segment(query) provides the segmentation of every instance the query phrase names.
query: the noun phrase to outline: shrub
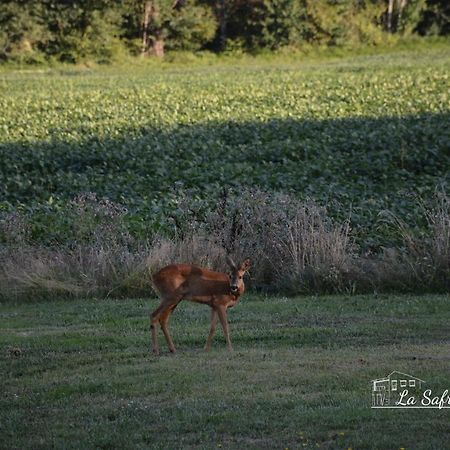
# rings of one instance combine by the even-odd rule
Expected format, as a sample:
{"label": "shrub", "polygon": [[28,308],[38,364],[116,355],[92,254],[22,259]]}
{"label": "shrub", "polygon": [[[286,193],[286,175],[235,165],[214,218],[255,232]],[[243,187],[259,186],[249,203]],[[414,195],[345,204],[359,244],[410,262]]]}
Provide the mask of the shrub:
{"label": "shrub", "polygon": [[136,239],[125,227],[124,216],[126,212],[121,206],[98,198],[93,194],[83,194],[70,203],[69,227],[72,231],[72,239],[48,247],[32,243],[26,215],[17,213],[4,213],[0,225],[3,244],[0,248],[0,294],[2,298],[64,295],[73,296],[147,296],[151,291],[150,274],[171,263],[189,263],[221,271],[227,271],[225,259],[227,252],[237,261],[249,256],[253,261],[248,287],[259,290],[292,293],[341,293],[395,291],[448,291],[450,287],[450,203],[448,195],[440,194],[434,206],[423,207],[423,213],[428,225],[427,232],[420,232],[391,215],[391,225],[404,239],[400,248],[386,248],[378,254],[361,254],[357,248],[348,222],[336,223],[327,216],[326,209],[311,202],[302,202],[292,196],[252,190],[234,194],[224,191],[220,201],[213,209],[197,210],[186,196],[180,203],[178,213],[174,218],[175,234],[153,236],[146,241]]}
{"label": "shrub", "polygon": [[[326,215],[326,210],[312,202],[302,202],[294,197],[283,194],[270,194],[256,189],[232,195],[225,191],[217,207],[202,219],[192,217],[188,206],[185,210],[185,217],[182,223],[191,223],[191,230],[195,229],[207,238],[203,241],[204,255],[214,255],[205,259],[212,267],[223,266],[225,252],[232,254],[237,259],[248,257],[258,262],[252,269],[250,285],[259,289],[281,289],[285,291],[306,292],[314,291],[335,292],[343,289],[350,271],[353,254],[353,246],[348,223],[341,225],[335,223]],[[182,239],[184,244],[199,242],[193,239],[194,234],[190,234],[188,240]]]}
{"label": "shrub", "polygon": [[378,255],[362,255],[359,259],[360,263],[358,278],[361,289],[365,290],[388,291],[415,292],[435,291],[446,292],[450,291],[450,199],[445,193],[439,193],[436,197],[434,204],[426,206],[421,203],[422,214],[427,224],[426,228],[410,226],[396,216],[391,215],[391,227],[402,236],[402,245],[396,248],[391,247],[385,248]]}
{"label": "shrub", "polygon": [[217,22],[210,8],[196,4],[190,0],[179,12],[173,13],[169,16],[167,27],[167,41],[166,45],[168,50],[186,50],[193,51],[198,50],[213,39],[215,35],[217,27]]}

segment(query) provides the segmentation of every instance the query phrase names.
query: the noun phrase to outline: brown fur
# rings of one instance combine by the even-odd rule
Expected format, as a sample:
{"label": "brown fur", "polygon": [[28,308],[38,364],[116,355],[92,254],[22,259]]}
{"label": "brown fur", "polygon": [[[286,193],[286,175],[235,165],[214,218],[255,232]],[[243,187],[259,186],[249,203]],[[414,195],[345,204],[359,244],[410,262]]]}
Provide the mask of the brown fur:
{"label": "brown fur", "polygon": [[161,298],[161,302],[157,309],[152,313],[150,317],[153,353],[159,355],[159,348],[157,336],[157,324],[159,323],[164,334],[170,351],[175,353],[175,348],[168,329],[168,322],[170,315],[180,301],[187,300],[209,305],[212,309],[210,330],[205,347],[206,352],[210,349],[211,341],[215,331],[217,320],[219,318],[223,329],[228,349],[232,349],[226,312],[228,308],[235,305],[245,290],[243,279],[244,273],[250,268],[250,262],[247,258],[238,268],[229,257],[228,262],[231,268],[231,274],[211,271],[200,267],[186,264],[173,264],[165,267],[152,276],[152,281]]}

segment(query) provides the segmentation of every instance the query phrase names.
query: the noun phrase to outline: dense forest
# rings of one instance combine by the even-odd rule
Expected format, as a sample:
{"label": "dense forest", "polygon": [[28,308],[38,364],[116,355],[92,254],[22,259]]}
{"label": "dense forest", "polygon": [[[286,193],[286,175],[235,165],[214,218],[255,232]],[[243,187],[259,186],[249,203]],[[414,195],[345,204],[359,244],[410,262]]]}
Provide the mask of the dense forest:
{"label": "dense forest", "polygon": [[206,50],[217,52],[252,52],[264,49],[275,50],[281,47],[300,47],[304,45],[336,46],[375,45],[404,36],[415,34],[422,36],[447,35],[450,29],[450,2],[443,0],[146,0],[3,0],[0,5],[0,61],[19,61],[23,63],[36,63],[50,61],[77,62],[88,59],[98,62],[109,62],[120,59],[127,55],[163,56],[166,51],[177,50],[191,51]]}

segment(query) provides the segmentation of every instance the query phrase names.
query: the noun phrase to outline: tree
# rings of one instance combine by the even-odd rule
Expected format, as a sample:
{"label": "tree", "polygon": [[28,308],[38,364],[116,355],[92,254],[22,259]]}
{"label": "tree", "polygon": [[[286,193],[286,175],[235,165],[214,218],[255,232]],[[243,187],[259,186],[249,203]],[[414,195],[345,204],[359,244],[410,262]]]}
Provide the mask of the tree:
{"label": "tree", "polygon": [[0,5],[0,60],[16,59],[25,62],[38,62],[47,57],[69,62],[91,59],[98,62],[108,62],[121,57],[125,51],[135,54],[163,56],[166,50],[182,50],[195,51],[205,47],[217,50],[233,49],[252,50],[261,48],[276,49],[285,46],[300,46],[304,43],[326,45],[350,46],[362,43],[376,44],[382,41],[386,32],[399,34],[444,35],[450,33],[450,2],[446,0],[1,0]]}
{"label": "tree", "polygon": [[141,55],[154,55],[160,57],[164,56],[164,29],[161,20],[160,6],[155,0],[147,0],[144,2],[142,28],[142,48]]}
{"label": "tree", "polygon": [[427,0],[427,7],[422,12],[420,20],[415,30],[421,35],[448,35],[450,32],[450,2],[447,0]]}
{"label": "tree", "polygon": [[275,49],[285,46],[298,46],[304,43],[327,45],[351,45],[357,42],[376,43],[381,39],[381,31],[377,23],[378,18],[384,10],[384,1],[359,0],[254,0],[247,2],[234,1],[235,8],[239,8],[238,13],[230,17],[229,24],[229,36],[233,38],[233,33],[241,33],[237,38],[243,40],[248,48],[266,48]]}
{"label": "tree", "polygon": [[5,1],[0,4],[0,58],[4,60],[17,57],[24,58],[26,61],[33,62],[37,56],[37,52],[46,46],[51,38],[51,34],[48,29],[45,18],[45,11],[41,2],[35,1]]}
{"label": "tree", "polygon": [[196,50],[214,37],[217,28],[217,24],[211,10],[208,6],[199,4],[193,0],[146,0],[143,5],[142,34],[142,42],[141,55],[154,55],[160,57],[164,56],[165,47],[171,49]]}

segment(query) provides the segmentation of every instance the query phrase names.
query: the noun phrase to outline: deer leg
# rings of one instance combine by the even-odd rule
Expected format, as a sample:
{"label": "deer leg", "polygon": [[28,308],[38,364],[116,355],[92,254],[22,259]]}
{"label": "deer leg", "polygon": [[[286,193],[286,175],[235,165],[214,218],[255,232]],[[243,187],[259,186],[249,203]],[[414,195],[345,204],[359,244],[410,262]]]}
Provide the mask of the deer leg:
{"label": "deer leg", "polygon": [[152,348],[153,352],[155,355],[159,355],[159,348],[157,332],[157,327],[160,315],[165,308],[164,302],[161,302],[157,309],[153,311],[150,317],[150,326],[151,330]]}
{"label": "deer leg", "polygon": [[226,308],[225,307],[222,307],[218,308],[218,313],[219,317],[223,330],[226,341],[227,347],[229,351],[233,351],[233,350],[230,339],[229,332],[229,328],[227,318]]}
{"label": "deer leg", "polygon": [[218,315],[217,311],[213,308],[211,310],[211,321],[209,334],[205,345],[204,350],[208,352],[209,351],[211,346],[211,342],[215,332]]}
{"label": "deer leg", "polygon": [[168,345],[169,351],[174,354],[176,350],[169,332],[168,325],[168,321],[171,314],[175,308],[175,306],[171,306],[164,311],[163,311],[159,319],[159,322],[165,336]]}

